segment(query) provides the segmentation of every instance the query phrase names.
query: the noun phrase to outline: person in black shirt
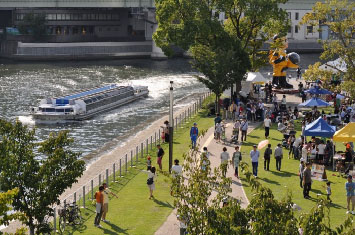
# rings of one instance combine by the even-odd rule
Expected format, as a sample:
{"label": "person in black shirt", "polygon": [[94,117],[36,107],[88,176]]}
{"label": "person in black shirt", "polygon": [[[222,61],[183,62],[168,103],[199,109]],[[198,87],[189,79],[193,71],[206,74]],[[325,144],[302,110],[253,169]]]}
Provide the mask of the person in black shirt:
{"label": "person in black shirt", "polygon": [[264,154],[264,170],[265,170],[269,171],[270,157],[272,153],[271,144],[268,144],[268,146],[265,151]]}
{"label": "person in black shirt", "polygon": [[159,165],[159,169],[162,170],[162,159],[164,155],[164,151],[162,147],[161,149],[161,147],[158,143],[157,148],[158,148],[157,155],[157,164]]}

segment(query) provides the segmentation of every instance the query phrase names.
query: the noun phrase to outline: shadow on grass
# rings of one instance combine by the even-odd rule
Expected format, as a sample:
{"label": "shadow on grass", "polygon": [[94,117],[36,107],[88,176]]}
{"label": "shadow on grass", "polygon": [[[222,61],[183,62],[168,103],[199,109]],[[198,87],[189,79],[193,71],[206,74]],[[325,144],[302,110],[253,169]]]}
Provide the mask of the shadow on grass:
{"label": "shadow on grass", "polygon": [[297,174],[291,172],[281,171],[283,170],[279,171],[274,171],[270,170],[271,173],[278,176],[285,177],[297,176]]}
{"label": "shadow on grass", "polygon": [[126,232],[129,230],[127,229],[123,229],[118,226],[108,222],[109,223],[105,223],[110,226],[112,230],[104,228],[101,230],[103,230],[103,234],[130,234]]}
{"label": "shadow on grass", "polygon": [[272,180],[271,180],[267,178],[258,178],[261,180],[267,183],[271,184],[280,185],[279,182]]}
{"label": "shadow on grass", "polygon": [[153,198],[153,200],[155,203],[161,207],[165,207],[169,208],[174,209],[174,208],[170,203],[161,201],[155,198]]}

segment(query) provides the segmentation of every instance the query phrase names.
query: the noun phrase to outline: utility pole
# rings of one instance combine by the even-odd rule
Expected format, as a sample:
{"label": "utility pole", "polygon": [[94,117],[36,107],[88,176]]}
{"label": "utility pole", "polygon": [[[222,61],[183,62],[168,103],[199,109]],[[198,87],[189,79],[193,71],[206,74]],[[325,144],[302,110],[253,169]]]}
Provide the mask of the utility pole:
{"label": "utility pole", "polygon": [[170,125],[169,126],[169,171],[171,174],[171,170],[173,159],[173,137],[174,129],[173,124],[174,126],[173,109],[173,81],[170,81],[170,104],[169,121]]}

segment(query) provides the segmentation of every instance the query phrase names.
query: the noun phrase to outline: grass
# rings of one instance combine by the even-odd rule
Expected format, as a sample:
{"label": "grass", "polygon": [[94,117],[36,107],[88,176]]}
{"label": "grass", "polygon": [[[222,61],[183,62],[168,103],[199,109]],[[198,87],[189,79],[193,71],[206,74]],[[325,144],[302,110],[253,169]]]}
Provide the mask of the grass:
{"label": "grass", "polygon": [[[293,202],[300,206],[303,209],[295,214],[297,215],[310,211],[310,209],[316,205],[317,195],[326,196],[325,182],[313,180],[312,189],[309,195],[313,198],[309,200],[303,198],[303,190],[300,186],[298,173],[299,165],[299,160],[292,159],[288,159],[288,151],[284,147],[283,152],[283,158],[280,172],[276,170],[276,162],[273,154],[270,163],[270,171],[265,171],[263,168],[263,156],[265,149],[260,150],[260,154],[258,172],[259,181],[265,186],[272,190],[276,199],[281,199],[286,195],[287,191],[291,191],[293,198]],[[332,203],[330,206],[330,217],[331,225],[333,228],[341,224],[346,219],[346,198],[345,185],[346,179],[340,176],[337,172],[333,172],[329,167],[326,171],[328,179],[331,183],[332,193],[331,197]],[[261,125],[249,134],[246,141],[242,147],[242,151],[245,157],[243,158],[249,164],[249,168],[251,171],[251,163],[249,155],[253,144],[257,144],[264,139],[264,129]],[[269,141],[272,146],[273,152],[277,144],[281,142],[283,136],[277,129],[276,123],[270,128],[270,136]],[[249,200],[252,196],[251,187],[246,182],[245,178],[242,176],[243,187]],[[300,123],[296,122],[297,137],[300,135]]]}
{"label": "grass", "polygon": [[[86,209],[82,209],[82,214],[85,222],[80,226],[74,227],[67,226],[65,234],[96,234],[100,233],[109,234],[154,234],[164,222],[173,209],[173,197],[170,196],[170,183],[169,178],[158,172],[158,177],[155,183],[156,189],[154,193],[155,200],[149,200],[149,191],[146,184],[147,174],[141,170],[146,169],[146,159],[139,158],[139,162],[135,168],[129,167],[128,173],[117,182],[111,182],[109,185],[111,191],[118,195],[118,199],[112,198],[109,203],[109,211],[106,218],[111,223],[101,223],[103,229],[96,228],[94,225],[95,209],[94,204],[90,204]],[[182,156],[189,148],[190,142],[189,131],[193,122],[198,123],[199,131],[207,129],[213,125],[213,118],[207,116],[207,112],[204,108],[182,126],[174,135],[174,154],[173,159],[183,160]],[[165,155],[163,159],[163,171],[168,172],[168,144],[161,145],[165,151]],[[153,166],[156,165],[156,148],[149,152],[151,153]],[[207,103],[213,101],[215,97],[211,96],[204,102]],[[91,194],[89,193],[86,197],[88,201]]]}

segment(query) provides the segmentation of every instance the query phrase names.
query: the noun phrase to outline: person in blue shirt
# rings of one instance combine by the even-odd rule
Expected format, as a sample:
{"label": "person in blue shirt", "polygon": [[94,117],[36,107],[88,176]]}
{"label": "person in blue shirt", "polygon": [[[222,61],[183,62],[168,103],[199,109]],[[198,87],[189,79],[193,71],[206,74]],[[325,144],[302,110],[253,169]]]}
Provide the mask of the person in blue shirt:
{"label": "person in blue shirt", "polygon": [[[352,176],[350,175],[348,175],[347,180],[346,184],[345,182],[345,187],[347,195],[347,212],[345,213],[349,214],[350,213],[354,215],[355,213],[354,209],[355,205],[355,184],[352,180]],[[352,205],[352,211],[350,211],[350,201]]]}
{"label": "person in blue shirt", "polygon": [[195,149],[196,147],[196,143],[198,135],[198,132],[197,123],[194,123],[190,130],[190,136],[192,144],[192,149]]}

